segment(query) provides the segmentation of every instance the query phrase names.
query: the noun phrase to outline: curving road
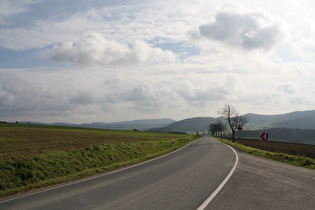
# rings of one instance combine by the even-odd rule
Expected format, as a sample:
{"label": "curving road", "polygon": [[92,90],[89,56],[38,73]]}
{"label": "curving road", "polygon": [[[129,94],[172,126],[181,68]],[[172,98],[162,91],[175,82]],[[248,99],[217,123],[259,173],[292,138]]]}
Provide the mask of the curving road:
{"label": "curving road", "polygon": [[159,158],[131,167],[101,176],[45,191],[6,201],[0,203],[0,209],[64,209],[173,209],[197,209],[204,203],[228,175],[236,161],[236,157],[233,151],[225,145],[208,136],[199,139],[177,151]]}

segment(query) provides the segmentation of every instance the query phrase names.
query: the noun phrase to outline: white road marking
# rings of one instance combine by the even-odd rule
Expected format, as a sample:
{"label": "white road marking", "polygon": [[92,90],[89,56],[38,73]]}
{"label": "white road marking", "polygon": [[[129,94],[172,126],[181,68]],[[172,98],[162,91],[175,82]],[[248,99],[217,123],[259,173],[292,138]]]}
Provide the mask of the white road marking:
{"label": "white road marking", "polygon": [[217,188],[210,196],[197,210],[204,210],[215,197],[220,191],[228,181],[231,177],[236,169],[237,166],[239,161],[239,158],[236,152],[231,146],[225,144],[223,144],[227,146],[235,153],[236,159],[233,167],[227,176],[223,181]]}

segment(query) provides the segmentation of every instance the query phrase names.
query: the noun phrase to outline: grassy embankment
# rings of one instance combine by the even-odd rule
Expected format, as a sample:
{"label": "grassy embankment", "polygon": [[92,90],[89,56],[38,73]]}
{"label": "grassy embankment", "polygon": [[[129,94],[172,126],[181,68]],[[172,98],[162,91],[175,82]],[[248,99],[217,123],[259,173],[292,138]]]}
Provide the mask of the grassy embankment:
{"label": "grassy embankment", "polygon": [[[197,138],[197,136],[143,132],[77,128],[56,126],[28,125],[0,124],[0,197],[6,196],[34,189],[68,181],[112,170],[141,162],[164,154],[172,151],[184,145]],[[172,138],[174,141],[174,149],[171,142]]]}
{"label": "grassy embankment", "polygon": [[286,163],[297,166],[311,169],[315,169],[315,159],[314,159],[307,157],[292,155],[281,153],[266,151],[251,147],[242,145],[238,143],[234,143],[229,140],[220,138],[216,138],[220,141],[229,145],[246,153],[256,155],[270,159],[283,162]]}

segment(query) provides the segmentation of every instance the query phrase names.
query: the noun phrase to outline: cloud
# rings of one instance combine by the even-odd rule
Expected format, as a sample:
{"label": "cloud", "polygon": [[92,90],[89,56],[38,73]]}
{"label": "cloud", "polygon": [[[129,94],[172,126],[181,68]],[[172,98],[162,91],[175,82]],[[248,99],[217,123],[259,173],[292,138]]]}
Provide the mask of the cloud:
{"label": "cloud", "polygon": [[[235,104],[243,113],[251,112],[260,113],[272,110],[274,114],[293,110],[310,109],[314,106],[314,87],[313,83],[314,73],[311,73],[314,65],[306,64],[301,68],[302,72],[298,71],[294,72],[295,65],[274,64],[273,68],[267,75],[264,71],[258,76],[254,74],[240,74],[231,69],[229,73],[221,71],[221,67],[207,66],[197,68],[193,65],[175,63],[170,65],[160,64],[149,68],[145,65],[137,66],[93,67],[93,72],[78,68],[73,68],[54,70],[0,70],[0,111],[2,119],[9,121],[22,120],[52,122],[91,122],[95,121],[108,122],[130,119],[170,117],[180,120],[187,117],[202,116],[216,116],[218,108],[225,103]],[[298,100],[304,102],[298,105]],[[152,71],[152,69],[159,69],[159,71]],[[262,66],[271,68],[266,65]]]}
{"label": "cloud", "polygon": [[[0,32],[0,45],[5,48],[13,50],[25,50],[48,47],[60,43],[65,43],[79,38],[80,35],[90,31],[96,31],[102,34],[106,34],[106,38],[110,40],[115,40],[121,43],[134,43],[138,40],[142,40],[147,43],[152,42],[156,39],[162,40],[167,42],[182,41],[182,35],[187,29],[187,18],[192,19],[192,16],[175,16],[179,14],[173,14],[176,10],[163,7],[158,3],[147,2],[143,5],[129,5],[122,3],[118,5],[112,6],[108,3],[102,2],[100,7],[96,8],[77,10],[79,8],[69,8],[70,4],[66,4],[64,10],[76,10],[73,13],[67,12],[60,14],[54,14],[51,10],[47,16],[35,7],[30,9],[30,13],[36,13],[36,20],[33,15],[26,14],[24,19],[28,20],[24,25],[4,28]],[[44,2],[43,6],[48,3]]]}
{"label": "cloud", "polygon": [[206,37],[208,39],[218,41],[224,44],[235,47],[239,47],[246,50],[253,50],[258,49],[269,50],[281,41],[283,36],[282,26],[279,21],[275,20],[270,14],[262,10],[250,10],[237,3],[227,3],[219,10],[210,22],[199,26],[199,32],[202,37]]}
{"label": "cloud", "polygon": [[[73,7],[71,3],[56,2],[56,7],[51,7],[51,3],[43,1],[39,6],[29,7],[29,12],[18,17],[23,20],[23,24],[10,27],[2,28],[0,35],[0,46],[12,50],[25,50],[47,48],[59,43],[64,43],[75,40],[88,31],[94,31],[106,35],[106,39],[133,46],[138,39],[151,45],[158,43],[182,43],[186,41],[186,31],[194,28],[196,22],[200,22],[200,15],[199,8],[203,8],[202,1],[188,1],[146,1],[136,4],[130,4],[130,1],[116,3],[104,1],[100,2],[82,2]],[[45,8],[45,13],[41,12],[42,8]]]}
{"label": "cloud", "polygon": [[29,0],[22,0],[24,1],[16,0],[1,0],[0,3],[0,26],[1,24],[5,24],[7,23],[7,19],[12,17],[16,15],[24,12],[28,10],[28,6],[32,4],[36,3],[39,1]]}
{"label": "cloud", "polygon": [[133,88],[125,90],[121,92],[120,92],[118,100],[123,101],[129,103],[131,103],[133,107],[132,109],[136,110],[140,112],[150,113],[155,112],[155,113],[160,111],[162,106],[163,106],[163,100],[161,96],[163,95],[163,91],[162,91],[157,88],[152,87],[151,85],[143,84],[135,84]]}
{"label": "cloud", "polygon": [[84,105],[92,104],[94,102],[94,98],[90,95],[93,95],[89,92],[81,90],[78,90],[77,93],[70,98],[69,101],[71,104]]}
{"label": "cloud", "polygon": [[278,85],[277,90],[281,91],[282,93],[293,94],[297,92],[297,87],[295,83],[289,82],[285,82],[287,83],[282,83]]}
{"label": "cloud", "polygon": [[[219,107],[226,103],[234,104],[243,112],[271,112],[275,113],[314,108],[314,63],[302,63],[297,59],[285,59],[286,55],[298,56],[310,61],[314,60],[315,45],[313,39],[314,32],[313,13],[308,14],[301,11],[295,14],[297,3],[291,6],[278,0],[272,6],[265,2],[242,1],[245,7],[235,3],[229,3],[215,11],[216,6],[222,1],[191,0],[179,1],[144,1],[140,4],[132,5],[128,1],[111,4],[106,1],[95,5],[90,2],[74,7],[67,3],[56,3],[56,7],[49,7],[51,3],[43,2],[38,5],[30,6],[13,0],[15,7],[6,14],[0,12],[0,17],[10,24],[1,26],[0,41],[2,52],[27,58],[32,56],[36,62],[35,53],[41,52],[44,57],[58,64],[66,64],[71,67],[24,69],[0,69],[0,112],[3,120],[18,120],[25,119],[41,121],[85,122],[102,121],[106,122],[132,119],[169,117],[180,120],[186,117],[203,116],[215,116]],[[282,42],[282,37],[286,38],[285,43],[287,47],[283,47],[280,54],[272,49]],[[275,14],[286,21],[286,25],[269,14]],[[37,66],[47,65],[47,61],[38,60]],[[283,55],[284,59],[277,63],[273,58]],[[254,7],[266,9],[269,13],[262,10],[248,9]],[[45,14],[38,11],[44,8]],[[288,37],[285,30],[290,30]],[[19,65],[24,65],[21,59]],[[178,53],[178,60],[174,54]],[[286,17],[291,14],[291,19]]]}
{"label": "cloud", "polygon": [[32,112],[34,110],[40,111],[47,110],[65,110],[65,102],[61,96],[58,100],[54,100],[58,97],[55,93],[42,87],[37,84],[29,82],[24,80],[19,76],[15,74],[1,74],[0,97],[0,111],[6,116],[14,116],[20,114],[24,114]]}
{"label": "cloud", "polygon": [[[68,75],[62,75],[52,72],[43,73],[35,72],[23,72],[10,70],[13,72],[0,72],[0,109],[1,117],[12,119],[16,117],[22,118],[32,116],[39,119],[43,116],[67,116],[71,113],[72,114],[81,107],[84,106],[85,108],[89,105],[94,103],[93,94],[92,94],[80,89],[69,82]],[[59,81],[55,80],[58,76]]]}
{"label": "cloud", "polygon": [[202,101],[216,101],[224,99],[224,98],[228,93],[228,89],[214,82],[212,85],[206,84],[194,83],[190,81],[184,80],[185,81],[181,81],[178,85],[177,93],[184,99],[188,102],[196,102],[196,101],[200,103]]}
{"label": "cloud", "polygon": [[133,101],[140,101],[151,100],[155,100],[157,96],[156,95],[152,89],[152,88],[147,85],[143,84],[141,85],[135,86],[135,87],[130,90],[129,90],[123,94],[122,93],[122,97],[124,100]]}
{"label": "cloud", "polygon": [[130,48],[127,44],[122,44],[112,40],[108,40],[100,34],[96,32],[90,32],[74,42],[70,42],[59,45],[56,45],[51,49],[45,51],[45,56],[57,63],[64,63],[79,66],[87,66],[96,64],[99,65],[122,65],[145,64],[164,62],[173,62],[177,59],[174,53],[168,50],[163,50],[159,48],[154,48],[142,41],[136,41]]}

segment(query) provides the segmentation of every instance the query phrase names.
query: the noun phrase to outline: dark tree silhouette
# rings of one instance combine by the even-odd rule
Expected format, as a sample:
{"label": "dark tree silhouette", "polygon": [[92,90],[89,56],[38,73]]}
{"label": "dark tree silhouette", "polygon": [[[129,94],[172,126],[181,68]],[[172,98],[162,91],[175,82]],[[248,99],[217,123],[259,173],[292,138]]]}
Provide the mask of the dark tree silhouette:
{"label": "dark tree silhouette", "polygon": [[222,121],[218,119],[216,122],[217,123],[211,123],[209,126],[209,132],[213,133],[211,134],[214,135],[221,134],[222,137],[222,133],[226,128],[226,127]]}

